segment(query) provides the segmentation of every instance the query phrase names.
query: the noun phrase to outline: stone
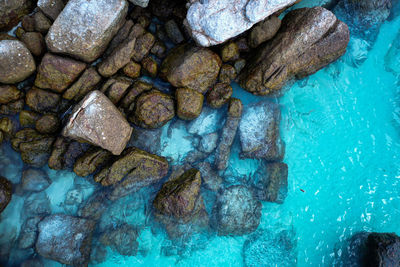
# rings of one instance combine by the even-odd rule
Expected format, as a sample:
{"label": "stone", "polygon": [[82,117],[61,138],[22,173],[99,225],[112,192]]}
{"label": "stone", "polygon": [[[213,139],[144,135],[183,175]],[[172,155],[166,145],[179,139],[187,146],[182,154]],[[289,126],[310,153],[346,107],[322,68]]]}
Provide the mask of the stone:
{"label": "stone", "polygon": [[122,255],[127,256],[136,256],[139,244],[136,240],[138,236],[137,230],[132,226],[127,224],[123,224],[115,229],[110,229],[103,233],[100,237],[100,242],[105,246],[109,246],[115,251]]}
{"label": "stone", "polygon": [[11,84],[23,81],[36,71],[36,65],[31,53],[28,49],[22,42],[15,40],[2,40],[0,43],[0,83]]}
{"label": "stone", "polygon": [[182,175],[174,179],[169,179],[162,187],[154,199],[153,205],[157,212],[161,213],[163,215],[171,216],[179,220],[187,222],[193,214],[196,202],[200,194],[201,180],[201,175],[199,171],[195,169],[190,169],[182,174]]}
{"label": "stone", "polygon": [[133,79],[139,78],[141,70],[141,65],[131,60],[130,60],[128,64],[123,68],[123,73],[127,76]]}
{"label": "stone", "polygon": [[52,114],[46,114],[36,121],[36,123],[35,127],[37,131],[43,134],[50,134],[55,133],[60,129],[61,123],[60,119],[56,115]]}
{"label": "stone", "polygon": [[[126,40],[127,40],[130,33],[134,24],[132,20],[126,20],[123,25],[112,39],[103,55],[103,58],[105,58],[109,56],[116,48],[118,46]],[[134,39],[132,38],[131,38],[129,39]]]}
{"label": "stone", "polygon": [[39,169],[35,169],[31,168],[23,171],[22,176],[21,183],[21,187],[23,191],[28,192],[40,192],[44,190],[49,187],[52,182],[49,178],[46,172],[43,171]]}
{"label": "stone", "polygon": [[98,66],[98,72],[104,77],[110,77],[118,72],[118,70],[122,68],[129,63],[133,55],[136,41],[136,38],[129,38],[120,43],[111,53],[111,54],[104,59]]}
{"label": "stone", "polygon": [[104,186],[109,186],[117,183],[121,181],[124,186],[133,186],[141,188],[157,181],[164,177],[168,171],[168,163],[165,158],[161,157],[133,147],[130,147],[125,151],[123,155],[111,164],[111,166],[107,166],[94,176],[94,180],[100,183]]}
{"label": "stone", "polygon": [[229,101],[230,97],[231,97],[233,92],[232,87],[228,84],[220,83],[218,83],[214,85],[214,86],[207,94],[207,102],[211,108],[220,108]]}
{"label": "stone", "polygon": [[9,104],[7,103],[13,102],[23,97],[23,92],[17,89],[17,87],[10,85],[0,85],[0,104]]}
{"label": "stone", "polygon": [[177,24],[174,20],[170,20],[165,23],[165,29],[168,36],[171,41],[175,44],[179,44],[185,41],[185,40]]}
{"label": "stone", "polygon": [[297,0],[274,0],[270,1],[264,0],[260,1],[254,0],[242,0],[236,1],[222,0],[216,0],[204,1],[196,0],[190,2],[187,13],[185,23],[193,38],[200,46],[210,46],[220,44],[233,37],[237,36],[251,28],[255,24],[261,21],[280,10],[295,3]]}
{"label": "stone", "polygon": [[77,102],[81,100],[86,94],[95,89],[98,84],[99,84],[101,80],[101,76],[98,73],[94,67],[89,67],[91,68],[86,69],[76,82],[71,86],[64,92],[63,97],[64,98],[68,100],[73,100]]}
{"label": "stone", "polygon": [[0,133],[0,146],[1,144],[5,138],[4,135],[5,135],[1,130]]}
{"label": "stone", "polygon": [[109,99],[99,91],[95,90],[90,93],[77,105],[75,107],[67,123],[62,132],[63,136],[78,140],[82,140],[101,147],[117,155],[121,154],[130,138],[132,131],[132,129],[127,121]]}
{"label": "stone", "polygon": [[19,117],[19,122],[22,127],[34,127],[36,123],[36,122],[40,117],[41,116],[37,113],[33,111],[28,110],[24,110],[20,112]]}
{"label": "stone", "polygon": [[154,35],[149,32],[145,32],[145,33],[137,37],[135,45],[134,52],[132,58],[134,61],[139,62],[143,60],[143,58],[147,56],[155,42],[155,38]]}
{"label": "stone", "polygon": [[15,131],[17,127],[16,126],[14,122],[14,121],[7,117],[2,117],[4,118],[0,118],[0,129],[7,137],[11,137],[14,136]]}
{"label": "stone", "polygon": [[22,18],[21,25],[22,27],[25,31],[30,32],[34,32],[35,30],[35,23],[34,19],[32,15],[26,15]]}
{"label": "stone", "polygon": [[53,111],[57,111],[61,98],[58,94],[44,90],[34,87],[32,87],[26,94],[26,102],[27,106],[31,108],[34,111],[41,113],[49,112]]}
{"label": "stone", "polygon": [[108,151],[100,148],[94,148],[89,150],[84,154],[78,158],[74,165],[73,171],[79,176],[84,177],[94,173],[98,168],[102,166],[106,163],[112,158],[112,154]]}
{"label": "stone", "polygon": [[34,1],[28,0],[11,0],[9,1],[1,1],[0,4],[0,31],[7,31],[12,29],[16,25],[17,25],[20,20],[23,16],[28,14],[32,11],[35,6]]}
{"label": "stone", "polygon": [[153,85],[149,83],[139,80],[138,80],[134,82],[129,91],[122,100],[121,103],[121,107],[127,110],[132,111],[134,107],[135,103],[134,103],[137,96],[146,91],[148,91],[152,89]]}
{"label": "stone", "polygon": [[59,135],[53,144],[52,151],[48,161],[48,165],[50,169],[59,170],[63,169],[65,166],[65,161],[64,156],[67,151],[70,144],[70,141],[69,141],[65,138]]}
{"label": "stone", "polygon": [[232,98],[229,104],[228,115],[224,125],[222,129],[222,133],[218,144],[215,156],[215,160],[214,165],[219,170],[225,170],[228,165],[230,155],[231,147],[235,138],[241,117],[242,111],[243,106],[240,99]]}
{"label": "stone", "polygon": [[92,233],[95,226],[95,221],[66,215],[57,214],[45,217],[38,225],[39,233],[36,245],[36,250],[39,255],[59,262],[63,264],[78,266],[87,266],[90,257]]}
{"label": "stone", "polygon": [[199,170],[201,173],[202,180],[202,184],[208,189],[214,192],[218,192],[221,187],[222,187],[223,181],[223,180],[218,174],[212,167],[210,163],[206,162],[202,162],[197,165],[197,166]]}
{"label": "stone", "polygon": [[229,64],[226,64],[222,65],[219,75],[219,82],[222,83],[229,84],[233,81],[234,81],[237,75],[236,69],[231,65]]}
{"label": "stone", "polygon": [[142,67],[142,71],[144,75],[147,75],[153,78],[156,78],[157,76],[158,70],[158,66],[157,62],[153,57],[149,56],[147,56],[141,61]]}
{"label": "stone", "polygon": [[238,59],[240,55],[239,52],[239,48],[236,42],[230,42],[228,43],[222,47],[221,52],[221,58],[223,62],[227,62],[236,60]]}
{"label": "stone", "polygon": [[78,215],[83,218],[90,219],[96,221],[100,220],[100,219],[102,215],[110,204],[111,202],[108,200],[107,195],[107,191],[101,190],[95,191],[92,195],[83,206],[81,206],[78,212]]}
{"label": "stone", "polygon": [[107,81],[105,86],[103,86],[102,90],[107,87],[106,91],[106,95],[110,100],[113,104],[117,105],[118,103],[124,96],[133,82],[133,80],[129,78],[123,76],[119,76],[114,78],[110,78],[109,81]]}
{"label": "stone", "polygon": [[276,16],[271,16],[254,26],[251,30],[248,38],[248,42],[249,46],[253,48],[257,47],[261,44],[271,39],[275,36],[279,29],[281,25],[281,20]]}
{"label": "stone", "polygon": [[162,128],[154,129],[144,129],[139,127],[135,127],[134,133],[133,133],[130,141],[129,142],[128,147],[133,146],[153,154],[161,154],[161,138],[163,130]]}
{"label": "stone", "polygon": [[221,125],[223,125],[223,113],[218,110],[216,110],[206,106],[204,106],[202,111],[199,117],[192,121],[187,125],[187,129],[190,134],[195,135],[203,136],[204,135],[215,132],[220,129]]}
{"label": "stone", "polygon": [[73,82],[86,68],[86,64],[75,60],[47,53],[43,58],[38,68],[38,71],[35,82],[35,86],[44,89],[49,89],[57,93],[61,93],[70,86]]}
{"label": "stone", "polygon": [[235,61],[234,66],[235,69],[237,74],[238,74],[242,71],[246,64],[246,60],[244,59],[239,59]]}
{"label": "stone", "polygon": [[11,200],[12,196],[12,185],[10,181],[5,178],[0,176],[0,213],[6,208],[8,204]]}
{"label": "stone", "polygon": [[198,146],[199,151],[206,153],[210,153],[217,147],[219,135],[215,132],[203,136],[199,144],[199,148]]}
{"label": "stone", "polygon": [[175,94],[177,105],[177,113],[178,117],[184,120],[192,120],[198,117],[202,110],[204,98],[203,94],[200,93],[192,89],[186,88],[177,88]]}
{"label": "stone", "polygon": [[18,241],[18,248],[23,249],[25,249],[32,248],[35,244],[37,238],[38,232],[38,224],[42,218],[39,216],[35,216],[27,219],[22,226],[21,229],[20,235]]}
{"label": "stone", "polygon": [[241,156],[251,158],[263,158],[269,161],[278,161],[282,159],[284,155],[284,144],[280,136],[280,125],[281,115],[279,105],[268,101],[264,101],[245,106],[243,114],[239,127],[239,131],[241,146]]}
{"label": "stone", "polygon": [[34,57],[39,57],[45,52],[46,48],[44,38],[42,34],[38,32],[26,32],[21,36],[21,40],[30,51]]}
{"label": "stone", "polygon": [[400,75],[400,66],[398,63],[400,60],[400,31],[398,31],[398,32],[390,47],[385,56],[385,69],[388,71],[392,72],[396,76]]}
{"label": "stone", "polygon": [[46,42],[48,49],[52,52],[68,55],[87,62],[91,62],[98,58],[105,50],[113,37],[124,23],[124,19],[127,13],[128,7],[128,3],[124,0],[70,0],[52,25],[46,37]]}
{"label": "stone", "polygon": [[154,89],[143,93],[137,98],[133,114],[128,118],[137,125],[143,128],[147,128],[152,129],[161,127],[169,121],[174,118],[175,114],[175,110],[173,98],[171,96]]}
{"label": "stone", "polygon": [[[296,78],[303,78],[314,73],[337,59],[345,53],[347,45],[349,41],[349,30],[346,24],[338,20],[333,13],[321,7],[305,8],[292,11],[286,15],[282,22],[282,26],[273,40],[258,47],[248,61],[246,66],[240,74],[238,78],[241,86],[248,91],[257,95],[264,95],[271,94],[278,91],[290,80]],[[302,36],[298,39],[296,36]]]}
{"label": "stone", "polygon": [[155,55],[159,58],[161,59],[165,58],[167,50],[166,46],[165,45],[162,41],[158,40],[157,39],[153,46],[151,50],[151,53]]}
{"label": "stone", "polygon": [[46,16],[43,12],[39,11],[35,13],[34,12],[33,17],[35,27],[35,31],[39,32],[45,35],[49,30],[52,24],[51,20],[48,18]]}
{"label": "stone", "polygon": [[64,8],[64,4],[62,0],[38,0],[37,5],[41,11],[53,20],[53,21],[56,20],[56,19],[63,9]]}
{"label": "stone", "polygon": [[10,103],[6,105],[0,105],[0,114],[7,115],[15,115],[22,111],[22,108],[23,110],[25,104],[24,99],[25,98],[22,98]]}
{"label": "stone", "polygon": [[31,194],[25,199],[23,207],[25,214],[29,214],[30,216],[35,215],[33,216],[39,215],[41,216],[46,215],[51,213],[51,206],[50,201],[47,194],[43,191],[38,193],[33,193]]}
{"label": "stone", "polygon": [[220,57],[209,49],[197,47],[189,44],[185,44],[177,47],[170,51],[168,55],[162,63],[160,70],[160,76],[172,84],[173,86],[178,88],[183,87],[195,90],[201,93],[205,92],[213,85],[217,78],[222,63]]}
{"label": "stone", "polygon": [[145,8],[146,8],[149,2],[149,0],[128,0],[135,5]]}
{"label": "stone", "polygon": [[247,187],[239,185],[235,185],[227,188],[217,197],[215,208],[216,227],[219,235],[243,235],[248,234],[256,230],[260,222],[262,204],[255,199],[252,192]]}
{"label": "stone", "polygon": [[366,243],[367,250],[364,262],[366,267],[379,266],[395,266],[399,264],[400,260],[400,237],[393,233],[369,233]]}
{"label": "stone", "polygon": [[256,177],[253,181],[255,192],[256,197],[260,200],[265,201],[274,202],[279,204],[283,203],[288,191],[288,167],[285,163],[277,162],[271,163],[265,163],[261,168],[261,172],[258,176],[257,174]]}

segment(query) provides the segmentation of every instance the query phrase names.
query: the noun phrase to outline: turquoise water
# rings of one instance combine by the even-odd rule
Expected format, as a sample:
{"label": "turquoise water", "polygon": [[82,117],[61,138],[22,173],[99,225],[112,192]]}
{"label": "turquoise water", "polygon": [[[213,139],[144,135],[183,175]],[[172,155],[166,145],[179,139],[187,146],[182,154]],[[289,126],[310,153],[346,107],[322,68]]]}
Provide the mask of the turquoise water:
{"label": "turquoise water", "polygon": [[[295,83],[281,98],[275,99],[282,107],[281,133],[286,145],[285,161],[289,167],[289,180],[288,196],[281,205],[264,202],[260,228],[272,231],[289,230],[293,232],[297,256],[297,266],[332,266],[336,257],[342,253],[347,238],[360,231],[394,232],[400,234],[400,130],[399,111],[400,99],[400,78],[385,69],[385,56],[393,43],[400,28],[400,16],[382,26],[377,40],[368,53],[366,61],[356,67],[352,63],[355,56],[359,55],[356,46],[340,60],[306,79]],[[147,222],[145,208],[141,205],[126,219],[130,223],[142,226],[138,240],[140,253],[135,257],[124,257],[109,249],[107,261],[93,266],[243,266],[243,244],[248,237],[226,237],[195,235],[180,255],[165,256],[164,250],[170,243],[164,231]],[[57,172],[46,169],[54,183],[46,190],[51,202],[52,212],[63,212],[62,202],[67,191],[78,183],[86,186],[85,199],[92,193],[89,183],[70,172],[62,171]],[[17,237],[22,219],[18,212],[22,209],[23,198],[15,196],[3,214],[0,223],[0,233],[8,233],[7,237],[0,235],[0,245],[5,245],[11,237]],[[21,166],[19,158],[4,145],[0,151],[0,174],[18,182]],[[178,127],[173,130],[169,145],[163,149],[163,156],[180,158],[190,150],[191,143],[185,139],[186,133]],[[240,160],[237,155],[239,149],[236,141],[229,167],[239,175],[253,173],[260,162],[253,160]],[[235,95],[246,104],[261,100],[235,86]],[[148,199],[147,190],[143,190],[130,197],[139,204]],[[61,264],[48,260],[45,266],[61,266]],[[123,200],[115,205],[117,210],[124,205]],[[265,262],[265,266],[275,266],[275,262]]]}

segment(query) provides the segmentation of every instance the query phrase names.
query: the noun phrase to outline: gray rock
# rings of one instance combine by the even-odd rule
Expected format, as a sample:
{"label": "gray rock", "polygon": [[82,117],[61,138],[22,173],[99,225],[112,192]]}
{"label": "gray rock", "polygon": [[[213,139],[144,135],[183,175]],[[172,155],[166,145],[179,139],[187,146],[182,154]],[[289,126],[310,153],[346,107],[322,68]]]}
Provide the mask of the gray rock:
{"label": "gray rock", "polygon": [[42,191],[42,192],[38,193],[34,193],[29,196],[29,197],[25,199],[24,204],[24,208],[25,214],[34,215],[43,215],[50,214],[51,212],[50,201],[46,193]]}
{"label": "gray rock", "polygon": [[216,148],[218,139],[218,133],[214,132],[206,135],[202,137],[201,141],[200,141],[198,149],[202,152],[206,153],[210,153]]}
{"label": "gray rock", "polygon": [[66,215],[57,214],[45,217],[39,224],[39,235],[36,244],[36,252],[42,256],[59,262],[65,264],[77,266],[87,266],[90,256],[92,232],[94,229],[95,221],[85,219]]}
{"label": "gray rock", "polygon": [[149,2],[149,0],[128,0],[135,5],[137,5],[141,7],[146,8]]}
{"label": "gray rock", "polygon": [[34,246],[37,238],[38,232],[38,224],[42,218],[39,216],[34,216],[36,217],[31,217],[26,220],[22,226],[18,242],[18,247],[21,249],[25,249],[30,248]]}
{"label": "gray rock", "polygon": [[188,29],[197,43],[203,46],[210,46],[222,43],[229,39],[238,35],[249,29],[258,22],[263,20],[274,13],[292,4],[297,0],[240,0],[236,1],[224,0],[211,0],[207,1],[193,0],[190,4],[187,14],[185,23]]}
{"label": "gray rock", "polygon": [[23,172],[22,177],[21,184],[22,188],[24,191],[33,192],[39,192],[44,190],[48,187],[49,187],[52,181],[48,177],[47,173],[39,169],[28,169]]}
{"label": "gray rock", "polygon": [[187,125],[187,129],[190,134],[194,134],[202,136],[208,134],[215,132],[220,128],[223,121],[223,113],[221,109],[219,110],[214,109],[204,106],[202,112],[199,117],[198,117],[192,121]]}
{"label": "gray rock", "polygon": [[36,69],[36,65],[31,53],[23,43],[19,41],[15,40],[2,40],[0,43],[0,83],[13,84],[24,80],[32,74]]}
{"label": "gray rock", "polygon": [[62,0],[38,0],[37,5],[41,11],[49,17],[54,21],[62,10],[63,10],[64,6],[64,4]]}
{"label": "gray rock", "polygon": [[139,244],[136,240],[138,236],[138,233],[136,229],[129,225],[125,224],[115,229],[110,229],[101,235],[100,240],[101,243],[106,246],[110,246],[114,250],[116,250],[119,254],[129,256],[134,256],[136,255]]}
{"label": "gray rock", "polygon": [[265,163],[260,169],[257,173],[255,178],[253,178],[254,182],[255,195],[261,200],[273,202],[277,203],[282,204],[287,195],[288,187],[288,167],[285,163],[277,162],[271,163]]}
{"label": "gray rock", "polygon": [[125,0],[70,0],[51,27],[46,37],[46,43],[49,50],[55,53],[60,53],[72,56],[87,62],[95,61],[105,50],[108,44],[121,26],[127,13],[128,5]]}
{"label": "gray rock", "polygon": [[177,24],[174,20],[170,20],[165,23],[165,29],[168,36],[172,41],[173,43],[178,44],[182,43],[185,40]]}

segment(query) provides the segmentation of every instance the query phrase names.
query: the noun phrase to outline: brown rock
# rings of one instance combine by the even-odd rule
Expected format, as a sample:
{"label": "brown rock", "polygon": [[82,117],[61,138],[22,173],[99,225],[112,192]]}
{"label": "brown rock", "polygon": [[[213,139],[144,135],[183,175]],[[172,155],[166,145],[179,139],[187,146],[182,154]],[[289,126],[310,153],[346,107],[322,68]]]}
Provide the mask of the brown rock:
{"label": "brown rock", "polygon": [[8,204],[11,200],[12,196],[12,185],[10,181],[5,178],[0,176],[0,213],[6,208]]}
{"label": "brown rock", "polygon": [[35,22],[33,16],[29,15],[25,15],[22,20],[21,23],[22,26],[25,31],[30,32],[34,32],[35,30]]}
{"label": "brown rock", "polygon": [[38,89],[40,88],[33,87],[33,88],[29,90],[26,94],[26,104],[33,110],[42,113],[44,112],[55,111],[57,110],[61,99],[60,95],[44,90]]}
{"label": "brown rock", "polygon": [[0,105],[0,114],[7,115],[15,115],[20,112],[21,112],[24,107],[24,105],[25,103],[23,98],[20,99],[14,102],[12,102],[6,105]]}
{"label": "brown rock", "polygon": [[21,126],[24,127],[30,127],[35,126],[36,122],[40,117],[41,116],[37,113],[33,111],[24,110],[20,112],[19,117],[19,121]]}
{"label": "brown rock", "polygon": [[109,160],[112,158],[112,154],[106,150],[99,148],[93,148],[85,153],[85,154],[78,158],[74,165],[74,172],[79,176],[84,177],[89,175],[95,172],[99,167],[103,165]]}
{"label": "brown rock", "polygon": [[64,8],[64,4],[62,0],[39,0],[37,4],[40,10],[54,21]]}
{"label": "brown rock", "polygon": [[114,36],[107,48],[107,49],[104,54],[103,57],[107,57],[108,56],[114,51],[116,47],[126,40],[127,40],[132,28],[134,24],[132,20],[126,20],[122,27],[118,30],[117,34]]}
{"label": "brown rock", "polygon": [[214,83],[217,78],[221,65],[221,61],[218,55],[208,49],[185,44],[174,48],[168,55],[161,65],[160,76],[164,79],[168,81],[174,86],[178,88],[183,87],[192,89],[202,93],[206,92]]}
{"label": "brown rock", "polygon": [[37,131],[44,134],[49,134],[57,132],[59,130],[61,123],[59,119],[56,115],[50,114],[46,114],[38,120],[37,119],[36,124],[35,126]]}
{"label": "brown rock", "polygon": [[133,79],[135,79],[139,77],[140,76],[141,66],[141,65],[131,60],[123,69],[123,73],[127,76]]}
{"label": "brown rock", "polygon": [[25,15],[29,14],[35,6],[34,1],[28,0],[11,0],[9,1],[1,1],[0,4],[0,31],[7,31],[16,25],[17,25],[21,18]]}
{"label": "brown rock", "polygon": [[52,24],[50,20],[40,11],[34,14],[33,17],[35,24],[35,31],[37,31],[43,34],[46,34],[50,28]]}
{"label": "brown rock", "polygon": [[248,43],[250,47],[254,48],[258,46],[262,43],[267,41],[271,39],[275,36],[279,29],[281,25],[281,20],[276,16],[271,16],[254,26],[250,32],[249,36]]}
{"label": "brown rock", "polygon": [[38,73],[35,82],[35,86],[44,89],[49,89],[54,91],[58,93],[62,93],[79,75],[86,67],[85,63],[64,57],[58,56],[48,53],[43,57],[43,58],[38,68]]}
{"label": "brown rock", "polygon": [[229,42],[229,43],[223,46],[221,50],[221,57],[223,62],[226,62],[233,61],[239,58],[239,49],[238,45],[234,42]]}
{"label": "brown rock", "polygon": [[231,97],[233,92],[232,87],[228,84],[221,83],[217,83],[207,94],[207,103],[213,108],[220,108],[229,101],[230,97]]}
{"label": "brown rock", "polygon": [[34,56],[39,57],[44,53],[46,48],[43,35],[41,33],[37,32],[26,32],[21,36],[21,40],[26,46]]}
{"label": "brown rock", "polygon": [[154,78],[157,76],[158,70],[158,65],[156,61],[150,56],[148,56],[144,58],[141,63],[142,65],[142,70],[144,74]]}
{"label": "brown rock", "polygon": [[23,97],[23,93],[14,86],[8,85],[0,85],[0,104],[7,104],[11,102],[15,101]]}
{"label": "brown rock", "polygon": [[153,34],[146,32],[146,33],[138,37],[137,38],[134,51],[133,58],[134,61],[138,62],[142,61],[143,58],[148,55],[151,49],[155,42],[155,38]]}
{"label": "brown rock", "polygon": [[110,100],[99,91],[95,90],[88,94],[74,109],[62,133],[64,136],[79,140],[83,140],[108,150],[118,156],[124,149],[131,136],[132,130],[129,124]]}
{"label": "brown rock", "polygon": [[151,53],[155,55],[159,58],[161,59],[165,57],[166,55],[167,48],[166,47],[160,40],[157,40],[153,46],[151,50]]}
{"label": "brown rock", "polygon": [[204,98],[203,94],[191,89],[187,88],[178,88],[175,94],[177,105],[177,113],[178,117],[184,120],[192,120],[198,117],[202,110]]}
{"label": "brown rock", "polygon": [[[105,91],[107,96],[111,101],[112,103],[116,105],[124,96],[128,89],[131,85],[133,82],[133,80],[129,78],[122,76],[117,76],[119,77],[111,78],[109,82],[108,80],[105,85],[102,89],[102,91],[104,90]],[[108,88],[104,89],[103,88],[107,86],[107,87]]]}
{"label": "brown rock", "polygon": [[4,135],[2,131],[0,131],[0,146],[1,144],[2,143],[4,139]]}
{"label": "brown rock", "polygon": [[11,119],[7,117],[2,117],[4,118],[0,118],[0,130],[8,137],[10,137],[14,135],[16,129],[16,125],[15,124]]}
{"label": "brown rock", "polygon": [[144,91],[148,91],[152,89],[153,85],[149,83],[142,81],[138,80],[137,82],[136,80],[127,94],[121,102],[121,107],[130,111],[132,111],[134,107],[134,102],[137,96],[144,92]]}
{"label": "brown rock", "polygon": [[229,84],[234,80],[235,80],[237,74],[236,70],[232,65],[228,64],[223,64],[225,65],[222,65],[219,75],[219,81],[222,83]]}
{"label": "brown rock", "polygon": [[56,170],[60,170],[64,168],[64,156],[67,151],[70,144],[70,142],[66,140],[67,139],[59,135],[53,145],[52,150],[48,163],[49,168]]}
{"label": "brown rock", "polygon": [[137,98],[135,108],[130,120],[140,127],[147,128],[158,128],[163,126],[175,116],[175,111],[174,102],[172,97],[157,90],[152,90],[142,94]]}
{"label": "brown rock", "polygon": [[63,93],[63,98],[70,100],[79,101],[89,92],[95,89],[98,84],[99,84],[101,80],[101,76],[99,75],[94,67],[91,67],[85,70],[85,71],[75,83]]}

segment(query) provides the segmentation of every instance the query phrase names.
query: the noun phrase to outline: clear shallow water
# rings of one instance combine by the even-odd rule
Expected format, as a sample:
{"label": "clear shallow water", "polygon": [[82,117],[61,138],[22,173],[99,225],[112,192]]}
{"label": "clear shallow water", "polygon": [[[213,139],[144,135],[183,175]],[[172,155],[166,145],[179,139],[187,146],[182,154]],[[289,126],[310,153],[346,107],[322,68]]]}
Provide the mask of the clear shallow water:
{"label": "clear shallow water", "polygon": [[[269,229],[274,232],[284,229],[293,230],[295,234],[298,266],[331,266],[336,255],[351,235],[360,231],[395,232],[400,235],[400,163],[398,159],[400,152],[400,126],[396,112],[400,103],[400,87],[397,76],[385,70],[385,56],[400,28],[400,17],[382,26],[378,39],[367,55],[367,60],[357,68],[350,64],[352,56],[350,52],[340,60],[306,79],[295,83],[278,101],[282,108],[281,134],[286,144],[286,153],[284,161],[289,165],[289,192],[284,204],[263,203],[263,214],[259,229]],[[146,250],[147,254],[139,254],[135,257],[124,257],[108,249],[108,260],[98,266],[243,266],[242,246],[247,237],[210,237],[198,236],[192,239],[191,249],[186,250],[182,256],[164,256],[160,253],[169,242],[163,230],[153,231],[150,225],[141,229],[138,241],[140,250]],[[47,170],[53,183],[46,191],[50,199],[53,212],[62,212],[61,202],[66,192],[76,183],[85,184],[84,180],[69,172],[58,172]],[[16,195],[1,217],[0,233],[17,236],[22,222],[19,214],[24,200]],[[22,165],[18,157],[3,145],[0,151],[0,174],[18,182]],[[190,150],[190,142],[184,141],[185,131],[174,128],[169,143],[163,150],[163,155],[179,159]],[[253,160],[240,160],[237,155],[238,150],[237,141],[230,160],[230,171],[240,175],[253,172],[259,163]],[[141,208],[126,219],[132,224],[141,224],[146,221],[146,212]],[[241,98],[244,105],[261,100],[235,87],[235,96]],[[139,203],[148,196],[145,189],[131,196]],[[46,266],[62,266],[52,261],[46,261]],[[266,262],[264,266],[274,266],[274,262]],[[0,234],[0,241],[6,240]],[[168,136],[165,130],[164,139]]]}

